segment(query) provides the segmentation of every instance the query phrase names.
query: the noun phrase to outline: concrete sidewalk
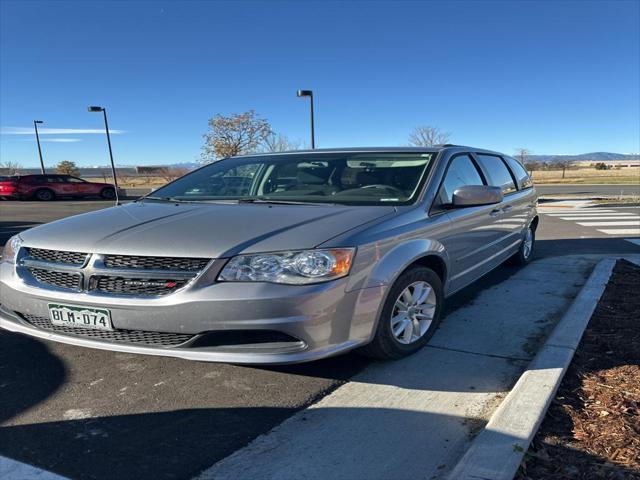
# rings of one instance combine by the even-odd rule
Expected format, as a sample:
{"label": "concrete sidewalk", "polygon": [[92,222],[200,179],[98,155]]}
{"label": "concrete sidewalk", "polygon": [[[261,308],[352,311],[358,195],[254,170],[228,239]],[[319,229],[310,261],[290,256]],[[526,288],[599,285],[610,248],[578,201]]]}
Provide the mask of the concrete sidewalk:
{"label": "concrete sidewalk", "polygon": [[472,302],[446,317],[427,348],[409,358],[394,362],[373,364],[334,392],[202,473],[200,479],[226,479],[245,478],[268,479],[387,479],[444,478],[468,448],[473,437],[486,423],[580,289],[599,257],[567,257],[538,260],[505,281],[484,291]]}

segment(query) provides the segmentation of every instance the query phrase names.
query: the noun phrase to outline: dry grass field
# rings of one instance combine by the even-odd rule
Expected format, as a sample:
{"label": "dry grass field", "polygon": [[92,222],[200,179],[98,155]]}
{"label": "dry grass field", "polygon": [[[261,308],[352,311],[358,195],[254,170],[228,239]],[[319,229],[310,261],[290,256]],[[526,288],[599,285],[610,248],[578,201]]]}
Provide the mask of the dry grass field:
{"label": "dry grass field", "polygon": [[625,168],[605,170],[597,170],[594,168],[569,168],[565,171],[564,178],[562,170],[549,170],[533,171],[532,177],[535,183],[540,184],[636,184],[640,184],[640,168],[634,167],[632,168]]}
{"label": "dry grass field", "polygon": [[[562,170],[541,170],[532,172],[532,178],[536,184],[640,184],[640,168],[634,167],[632,168],[625,168],[605,170],[597,170],[594,168],[570,168],[565,171],[564,178]],[[165,176],[119,176],[118,181],[120,187],[125,188],[156,188],[165,184],[178,177],[174,175],[167,175]],[[97,178],[91,180],[111,182],[111,176],[104,178]]]}
{"label": "dry grass field", "polygon": [[[118,175],[118,184],[120,188],[157,188],[173,180],[178,177],[143,176],[122,176]],[[91,181],[100,182],[112,183],[112,179],[110,175],[106,179],[100,178],[96,178],[90,179]]]}

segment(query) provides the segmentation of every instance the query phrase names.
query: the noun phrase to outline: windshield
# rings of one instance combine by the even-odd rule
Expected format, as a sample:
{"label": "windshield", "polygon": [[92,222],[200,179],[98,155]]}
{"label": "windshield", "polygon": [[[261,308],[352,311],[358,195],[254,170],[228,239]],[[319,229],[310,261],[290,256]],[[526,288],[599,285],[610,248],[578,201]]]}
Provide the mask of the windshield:
{"label": "windshield", "polygon": [[226,159],[209,165],[191,173],[153,192],[149,199],[173,201],[259,201],[375,205],[399,205],[413,203],[418,195],[427,169],[435,153],[368,153],[346,154],[329,153],[325,154],[303,153],[299,154],[269,155]]}

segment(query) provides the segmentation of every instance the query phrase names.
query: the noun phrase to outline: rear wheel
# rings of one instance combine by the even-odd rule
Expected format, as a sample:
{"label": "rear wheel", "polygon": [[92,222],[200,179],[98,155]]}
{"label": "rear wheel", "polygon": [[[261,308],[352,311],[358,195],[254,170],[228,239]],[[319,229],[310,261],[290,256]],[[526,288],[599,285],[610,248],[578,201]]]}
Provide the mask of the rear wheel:
{"label": "rear wheel", "polygon": [[40,189],[35,192],[34,197],[36,200],[43,201],[50,201],[54,199],[55,198],[55,194],[52,190],[48,189]]}
{"label": "rear wheel", "polygon": [[115,189],[113,188],[103,188],[100,194],[100,196],[104,199],[110,200],[115,198]]}
{"label": "rear wheel", "polygon": [[512,263],[523,266],[528,264],[532,260],[534,251],[535,241],[535,229],[533,225],[529,225],[526,232],[525,231],[525,236],[520,246],[518,251],[512,258]]}
{"label": "rear wheel", "polygon": [[397,359],[411,354],[422,348],[434,334],[440,322],[442,309],[444,302],[442,283],[437,274],[431,269],[424,267],[412,267],[401,275],[392,286],[381,313],[372,342],[360,349],[361,353],[379,359]]}

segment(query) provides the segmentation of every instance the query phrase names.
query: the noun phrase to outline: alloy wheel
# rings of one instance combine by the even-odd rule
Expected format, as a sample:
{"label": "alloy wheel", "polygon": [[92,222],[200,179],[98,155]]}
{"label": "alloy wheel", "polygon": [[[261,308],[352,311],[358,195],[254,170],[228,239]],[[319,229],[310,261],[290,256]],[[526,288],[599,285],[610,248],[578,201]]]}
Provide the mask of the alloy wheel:
{"label": "alloy wheel", "polygon": [[419,281],[411,284],[404,289],[397,299],[392,310],[391,323],[391,330],[394,337],[398,342],[406,345],[414,343],[422,337],[428,330],[432,323],[436,311],[437,299],[435,291],[429,283],[424,281]]}

